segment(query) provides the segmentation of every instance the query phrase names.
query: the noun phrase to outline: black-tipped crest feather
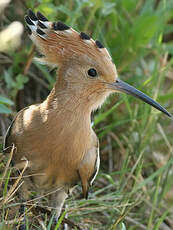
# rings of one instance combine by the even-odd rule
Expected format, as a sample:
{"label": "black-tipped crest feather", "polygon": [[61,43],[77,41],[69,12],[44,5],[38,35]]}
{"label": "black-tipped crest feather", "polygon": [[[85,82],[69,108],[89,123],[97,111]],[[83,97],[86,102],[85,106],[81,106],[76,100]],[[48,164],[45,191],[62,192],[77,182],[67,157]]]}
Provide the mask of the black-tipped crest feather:
{"label": "black-tipped crest feather", "polygon": [[39,21],[38,22],[38,26],[43,29],[46,29],[47,28],[45,24]]}
{"label": "black-tipped crest feather", "polygon": [[38,11],[37,14],[37,18],[42,21],[44,22],[49,20],[42,14],[42,13]]}
{"label": "black-tipped crest feather", "polygon": [[36,31],[39,35],[45,35],[45,34],[42,30],[41,31],[38,27]]}
{"label": "black-tipped crest feather", "polygon": [[26,25],[26,29],[29,35],[33,34],[32,33],[31,28],[30,30],[29,26]]}
{"label": "black-tipped crest feather", "polygon": [[95,42],[97,47],[100,48],[104,48],[104,47],[100,41],[96,40]]}
{"label": "black-tipped crest feather", "polygon": [[28,9],[27,13],[30,19],[34,21],[37,21],[38,20],[36,16],[32,10],[30,9]]}
{"label": "black-tipped crest feather", "polygon": [[24,18],[27,24],[31,25],[35,25],[29,17],[27,14]]}
{"label": "black-tipped crest feather", "polygon": [[90,38],[86,33],[82,32],[80,34],[81,39],[86,40],[90,40]]}
{"label": "black-tipped crest feather", "polygon": [[54,22],[53,25],[53,29],[56,30],[62,31],[67,30],[70,28],[70,27],[63,23],[64,22],[58,21],[60,22]]}

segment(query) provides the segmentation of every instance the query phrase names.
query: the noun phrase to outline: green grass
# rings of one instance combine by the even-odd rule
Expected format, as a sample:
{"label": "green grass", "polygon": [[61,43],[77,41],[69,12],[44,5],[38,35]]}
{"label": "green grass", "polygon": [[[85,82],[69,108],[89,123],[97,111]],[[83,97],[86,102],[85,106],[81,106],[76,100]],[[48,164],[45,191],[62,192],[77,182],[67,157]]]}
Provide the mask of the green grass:
{"label": "green grass", "polygon": [[[88,200],[78,199],[81,189],[79,185],[66,203],[68,206],[63,214],[68,214],[68,218],[83,229],[96,230],[94,229],[107,230],[150,230],[173,229],[173,149],[172,120],[140,101],[129,96],[115,94],[110,97],[101,109],[95,112],[94,128],[100,140],[101,162],[100,172],[90,193]],[[84,31],[103,42],[110,52],[118,70],[119,77],[152,97],[173,113],[173,80],[172,76],[173,52],[173,4],[172,0],[115,0],[77,0],[73,1],[51,0],[28,0],[9,4],[4,12],[5,16],[1,18],[0,31],[16,19],[24,23],[23,17],[29,8],[42,11],[51,21],[61,20],[79,31]],[[34,62],[27,68],[34,53],[33,45],[24,32],[22,41],[17,50],[8,50],[0,54],[0,103],[1,141],[10,120],[14,117],[16,112],[25,106],[42,101],[48,94],[55,80],[55,72]],[[0,154],[0,175],[3,179],[0,191],[0,229],[12,229],[18,221],[18,200],[16,192],[9,193],[13,186],[9,179],[13,176],[15,169],[11,169],[7,163],[9,155]],[[29,210],[26,214],[28,230],[34,225],[33,229],[50,229],[53,221],[48,214],[42,214],[39,221],[35,221],[36,217]],[[63,217],[61,218],[54,229],[58,229]],[[46,197],[43,201],[43,205],[49,205]],[[7,228],[6,221],[11,221],[11,225]],[[19,180],[16,189],[22,181]]]}

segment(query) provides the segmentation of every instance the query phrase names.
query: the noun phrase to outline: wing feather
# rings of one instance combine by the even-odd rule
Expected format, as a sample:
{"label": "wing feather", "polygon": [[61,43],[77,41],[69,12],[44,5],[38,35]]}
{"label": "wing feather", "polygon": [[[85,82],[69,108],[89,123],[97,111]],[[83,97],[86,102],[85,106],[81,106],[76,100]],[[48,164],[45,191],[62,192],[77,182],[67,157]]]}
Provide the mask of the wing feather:
{"label": "wing feather", "polygon": [[97,154],[96,159],[94,171],[92,175],[92,177],[91,175],[89,182],[90,180],[90,185],[91,187],[98,173],[100,166],[100,158],[99,149],[99,145],[96,150],[96,156]]}
{"label": "wing feather", "polygon": [[78,171],[80,177],[83,190],[83,194],[86,199],[88,196],[88,192],[89,188],[93,183],[96,177],[99,170],[100,162],[99,152],[99,148],[98,146],[99,144],[97,139],[96,142],[94,146],[87,152],[86,152],[82,161],[80,164]]}
{"label": "wing feather", "polygon": [[18,112],[12,121],[6,132],[4,139],[3,146],[3,152],[7,152],[6,151],[8,148],[8,151],[11,146],[8,146],[8,138],[10,137],[12,128],[13,128],[13,125],[16,120],[17,117],[20,113],[29,108],[30,107],[26,107],[24,108]]}
{"label": "wing feather", "polygon": [[6,132],[4,139],[3,146],[3,152],[7,152],[6,151],[9,147],[7,145],[8,139],[11,133],[12,127],[15,121],[16,117],[12,120],[12,121]]}

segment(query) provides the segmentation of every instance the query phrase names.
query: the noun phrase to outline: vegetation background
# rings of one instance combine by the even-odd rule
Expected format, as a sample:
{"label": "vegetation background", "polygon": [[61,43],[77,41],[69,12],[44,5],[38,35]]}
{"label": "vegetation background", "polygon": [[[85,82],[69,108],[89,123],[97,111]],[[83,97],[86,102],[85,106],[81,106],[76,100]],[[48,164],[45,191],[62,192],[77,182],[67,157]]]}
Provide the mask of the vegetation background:
{"label": "vegetation background", "polygon": [[[1,151],[4,136],[7,128],[17,111],[30,104],[41,102],[48,94],[56,79],[55,71],[39,64],[32,60],[35,55],[35,48],[24,30],[24,16],[28,8],[41,11],[51,22],[60,20],[71,26],[78,31],[83,31],[103,42],[110,52],[118,70],[119,77],[152,97],[173,113],[173,0],[44,0],[12,0],[0,1],[0,135]],[[83,229],[106,229],[111,230],[116,229],[127,230],[169,230],[173,229],[173,124],[172,120],[146,104],[128,95],[112,95],[100,110],[95,112],[94,119],[94,128],[100,140],[101,160],[101,168],[91,192],[88,200],[79,199],[80,187],[76,188],[74,194],[67,201],[68,207],[66,211],[68,218],[78,225]],[[16,190],[11,191],[12,186],[10,178],[15,169],[9,166],[9,155],[0,153],[0,229],[14,229],[14,224],[18,222],[18,200]],[[27,212],[26,217],[27,221],[27,229],[50,229],[52,221],[49,217],[39,221],[39,217]]]}

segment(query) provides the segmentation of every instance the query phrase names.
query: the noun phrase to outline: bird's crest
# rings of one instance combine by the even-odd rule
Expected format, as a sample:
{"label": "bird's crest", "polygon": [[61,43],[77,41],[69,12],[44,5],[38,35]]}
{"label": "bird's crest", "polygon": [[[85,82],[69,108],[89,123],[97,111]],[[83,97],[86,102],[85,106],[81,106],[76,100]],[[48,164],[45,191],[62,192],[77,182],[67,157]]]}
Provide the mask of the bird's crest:
{"label": "bird's crest", "polygon": [[111,58],[107,50],[99,41],[95,41],[83,32],[79,33],[70,27],[65,24],[61,22],[51,22],[43,15],[39,11],[35,14],[30,8],[26,16],[25,15],[25,20],[27,24],[27,29],[30,36],[33,41],[39,49],[44,56],[43,61],[48,64],[61,65],[70,59],[82,55],[87,55],[88,57],[95,58],[105,57],[111,60]]}

